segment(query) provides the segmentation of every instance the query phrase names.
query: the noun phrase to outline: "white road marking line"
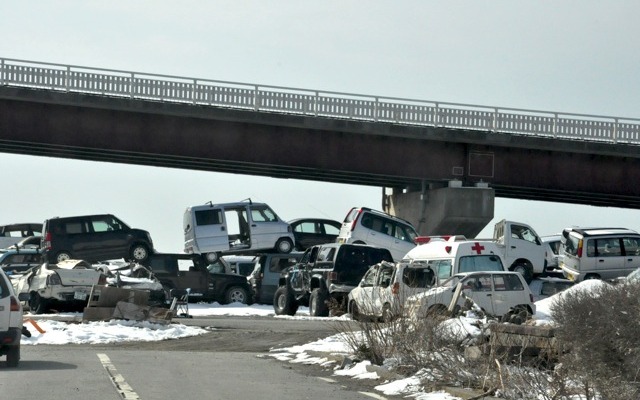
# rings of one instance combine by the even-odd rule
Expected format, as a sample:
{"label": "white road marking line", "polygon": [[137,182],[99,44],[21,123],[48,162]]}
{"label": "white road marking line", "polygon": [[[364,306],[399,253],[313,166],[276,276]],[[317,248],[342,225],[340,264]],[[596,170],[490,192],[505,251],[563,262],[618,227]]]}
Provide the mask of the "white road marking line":
{"label": "white road marking line", "polygon": [[329,378],[321,377],[317,377],[317,378],[326,382],[333,383],[337,383],[337,381],[333,379]]}
{"label": "white road marking line", "polygon": [[98,353],[97,355],[106,371],[107,371],[111,378],[111,380],[121,397],[126,400],[139,400],[141,399],[133,389],[126,382],[121,374],[119,374],[109,358],[106,354]]}

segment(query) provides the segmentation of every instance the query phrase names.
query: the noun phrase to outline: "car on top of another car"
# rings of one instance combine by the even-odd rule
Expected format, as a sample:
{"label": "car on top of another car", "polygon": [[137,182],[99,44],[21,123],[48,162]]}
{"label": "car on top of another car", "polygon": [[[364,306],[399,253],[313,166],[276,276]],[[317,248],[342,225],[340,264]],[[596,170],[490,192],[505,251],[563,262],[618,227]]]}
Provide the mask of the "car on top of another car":
{"label": "car on top of another car", "polygon": [[321,218],[299,218],[289,221],[290,226],[291,225],[295,240],[295,249],[299,251],[303,251],[312,246],[327,243],[331,243],[336,241],[342,225],[340,222],[334,220]]}

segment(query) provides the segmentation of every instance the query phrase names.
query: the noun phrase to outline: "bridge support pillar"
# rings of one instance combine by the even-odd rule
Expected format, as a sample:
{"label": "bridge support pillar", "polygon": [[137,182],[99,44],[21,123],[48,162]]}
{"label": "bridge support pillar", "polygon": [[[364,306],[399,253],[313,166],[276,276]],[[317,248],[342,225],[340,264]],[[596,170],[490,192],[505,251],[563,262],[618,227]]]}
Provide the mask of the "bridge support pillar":
{"label": "bridge support pillar", "polygon": [[449,187],[431,188],[424,187],[422,191],[398,193],[394,191],[390,194],[384,194],[383,207],[387,213],[400,217],[412,223],[420,235],[436,235],[461,234],[473,239],[494,218],[494,204],[495,196],[494,191],[485,184],[479,183],[472,187],[463,187],[460,181],[449,181]]}

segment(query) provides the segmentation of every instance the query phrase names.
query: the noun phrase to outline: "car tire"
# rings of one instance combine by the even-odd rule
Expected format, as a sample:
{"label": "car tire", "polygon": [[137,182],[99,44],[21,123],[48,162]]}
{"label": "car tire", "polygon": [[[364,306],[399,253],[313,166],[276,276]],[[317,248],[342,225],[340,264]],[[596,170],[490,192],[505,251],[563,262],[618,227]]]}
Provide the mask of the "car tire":
{"label": "car tire", "polygon": [[132,260],[139,263],[144,261],[148,259],[149,257],[149,249],[147,245],[141,243],[137,243],[132,246],[130,250],[130,255],[129,253],[131,260]]}
{"label": "car tire", "polygon": [[72,255],[69,252],[65,251],[61,251],[57,253],[55,257],[55,262],[57,263],[71,259],[72,259]]}
{"label": "car tire", "polygon": [[274,309],[276,315],[285,315],[294,316],[298,308],[298,304],[293,295],[290,291],[286,286],[280,286],[276,291],[274,295],[273,305]]}
{"label": "car tire", "polygon": [[18,366],[19,365],[20,355],[20,347],[21,346],[18,345],[14,346],[10,346],[7,352],[6,357],[6,361],[7,367],[14,368]]}
{"label": "car tire", "polygon": [[391,307],[389,303],[385,303],[382,310],[381,317],[382,322],[387,323],[392,322],[395,318],[395,316],[391,309]]}
{"label": "car tire", "polygon": [[238,286],[231,286],[225,293],[225,303],[228,304],[238,303],[245,304],[250,304],[249,296],[249,292],[245,288]]}
{"label": "car tire", "polygon": [[205,263],[213,263],[217,261],[220,257],[220,253],[216,252],[209,252],[211,253],[206,253],[204,257],[205,261]]}
{"label": "car tire", "polygon": [[349,305],[349,312],[351,315],[352,320],[360,322],[363,318],[355,301],[351,301]]}
{"label": "car tire", "polygon": [[435,304],[428,309],[426,314],[427,318],[431,318],[439,320],[443,320],[449,318],[450,314],[447,307],[445,305],[441,304]]}
{"label": "car tire", "polygon": [[31,313],[36,314],[42,314],[48,311],[49,306],[48,301],[39,294],[35,292],[32,292],[29,301],[29,305]]}
{"label": "car tire", "polygon": [[276,241],[275,247],[276,251],[280,253],[290,253],[293,249],[293,245],[292,241],[288,238],[281,238]]}
{"label": "car tire", "polygon": [[533,270],[531,265],[527,263],[523,262],[518,262],[513,265],[510,269],[511,271],[520,273],[522,275],[528,285],[533,279]]}
{"label": "car tire", "polygon": [[325,317],[329,315],[329,311],[328,307],[326,303],[327,298],[326,291],[319,288],[315,288],[311,293],[309,301],[309,310],[310,316]]}

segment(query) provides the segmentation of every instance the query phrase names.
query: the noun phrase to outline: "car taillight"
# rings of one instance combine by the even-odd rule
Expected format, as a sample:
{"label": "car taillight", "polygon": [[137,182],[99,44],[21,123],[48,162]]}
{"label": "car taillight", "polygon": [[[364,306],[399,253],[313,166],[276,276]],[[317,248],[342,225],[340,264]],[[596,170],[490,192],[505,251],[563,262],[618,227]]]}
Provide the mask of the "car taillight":
{"label": "car taillight", "polygon": [[331,281],[336,281],[338,278],[338,273],[334,271],[330,271],[328,275],[328,280]]}
{"label": "car taillight", "polygon": [[47,284],[50,285],[62,285],[60,277],[57,273],[50,274],[52,275],[47,276]]}
{"label": "car taillight", "polygon": [[530,298],[530,302],[533,303],[534,303],[534,299],[533,294],[530,293],[529,296]]}
{"label": "car taillight", "polygon": [[10,311],[21,311],[20,305],[18,301],[14,296],[10,296]]}
{"label": "car taillight", "polygon": [[102,274],[101,273],[99,279],[98,284],[101,285],[106,285],[107,283],[107,279],[106,275]]}
{"label": "car taillight", "polygon": [[363,211],[361,208],[358,213],[354,219],[353,219],[351,227],[351,231],[355,230],[356,224],[359,218],[363,212]]}
{"label": "car taillight", "polygon": [[578,258],[582,257],[583,245],[583,241],[581,238],[578,242],[577,251],[577,256]]}
{"label": "car taillight", "polygon": [[49,232],[47,232],[45,238],[44,237],[43,248],[44,248],[48,250],[51,250],[52,247],[51,242],[51,233]]}
{"label": "car taillight", "polygon": [[400,287],[398,282],[395,282],[392,286],[391,293],[394,295],[398,295],[399,293],[399,287]]}

